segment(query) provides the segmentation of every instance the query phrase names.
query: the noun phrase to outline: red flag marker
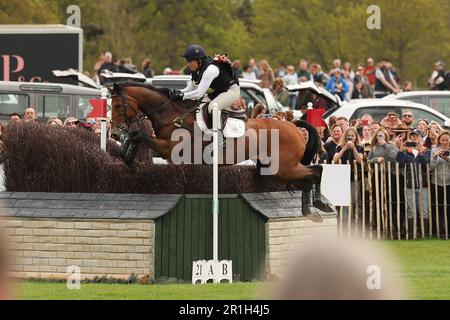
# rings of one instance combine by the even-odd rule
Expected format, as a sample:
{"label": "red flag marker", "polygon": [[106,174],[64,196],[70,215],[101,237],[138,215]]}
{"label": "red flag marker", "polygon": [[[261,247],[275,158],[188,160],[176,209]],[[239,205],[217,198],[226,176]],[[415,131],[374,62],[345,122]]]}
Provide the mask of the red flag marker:
{"label": "red flag marker", "polygon": [[89,101],[92,106],[93,106],[93,110],[89,113],[88,117],[93,118],[106,118],[107,116],[107,100],[105,99],[90,99]]}
{"label": "red flag marker", "polygon": [[307,122],[308,122],[315,127],[320,127],[325,126],[326,128],[326,124],[322,117],[326,110],[321,108],[322,109],[313,109],[307,110]]}

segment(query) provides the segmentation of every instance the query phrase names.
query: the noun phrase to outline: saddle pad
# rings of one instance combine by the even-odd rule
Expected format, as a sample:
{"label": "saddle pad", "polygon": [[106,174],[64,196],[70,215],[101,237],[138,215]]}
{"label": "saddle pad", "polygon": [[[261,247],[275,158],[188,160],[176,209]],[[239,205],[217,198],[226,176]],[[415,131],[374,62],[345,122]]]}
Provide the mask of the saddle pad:
{"label": "saddle pad", "polygon": [[[246,128],[244,120],[228,117],[225,127],[222,131],[225,138],[239,138],[245,135]],[[209,129],[204,119],[204,114],[202,109],[201,111],[196,113],[196,118],[197,124],[204,134],[212,135],[213,131]]]}
{"label": "saddle pad", "polygon": [[224,129],[223,132],[225,138],[239,138],[245,135],[246,128],[245,123],[243,120],[229,117],[227,121]]}

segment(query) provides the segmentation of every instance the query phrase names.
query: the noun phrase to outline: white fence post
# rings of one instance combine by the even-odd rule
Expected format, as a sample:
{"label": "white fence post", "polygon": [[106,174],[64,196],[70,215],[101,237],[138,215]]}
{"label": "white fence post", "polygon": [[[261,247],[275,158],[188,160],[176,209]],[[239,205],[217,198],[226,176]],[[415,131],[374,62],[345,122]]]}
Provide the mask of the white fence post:
{"label": "white fence post", "polygon": [[193,262],[192,277],[192,284],[201,283],[199,284],[204,284],[211,280],[214,283],[219,283],[223,280],[226,280],[230,283],[232,283],[232,260],[225,260],[219,261],[218,255],[219,239],[218,229],[219,219],[219,177],[218,173],[219,157],[219,131],[221,128],[221,118],[218,104],[212,105],[213,127],[213,200],[212,204],[213,224],[213,260],[206,261],[202,260]]}

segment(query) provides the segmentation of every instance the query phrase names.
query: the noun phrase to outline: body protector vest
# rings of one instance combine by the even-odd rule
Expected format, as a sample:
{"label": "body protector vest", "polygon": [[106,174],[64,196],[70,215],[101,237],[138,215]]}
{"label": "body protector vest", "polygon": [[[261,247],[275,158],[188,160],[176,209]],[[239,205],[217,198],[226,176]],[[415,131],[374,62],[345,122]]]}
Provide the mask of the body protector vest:
{"label": "body protector vest", "polygon": [[226,61],[219,59],[214,59],[210,57],[206,57],[205,59],[202,59],[202,64],[200,68],[195,72],[191,73],[192,80],[197,86],[201,81],[203,74],[208,67],[212,64],[218,67],[220,72],[218,77],[215,78],[211,84],[207,92],[209,98],[212,100],[222,93],[228,91],[231,86],[235,84],[239,85],[239,82],[233,71],[230,63]]}

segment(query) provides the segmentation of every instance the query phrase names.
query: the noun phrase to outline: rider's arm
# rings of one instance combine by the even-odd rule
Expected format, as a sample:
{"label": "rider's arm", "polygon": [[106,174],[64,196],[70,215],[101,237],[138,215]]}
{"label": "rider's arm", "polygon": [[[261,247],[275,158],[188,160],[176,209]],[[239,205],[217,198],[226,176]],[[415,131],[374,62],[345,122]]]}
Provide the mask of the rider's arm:
{"label": "rider's arm", "polygon": [[193,91],[196,89],[195,86],[194,82],[192,81],[190,81],[187,87],[181,90],[180,91],[184,93],[188,92]]}
{"label": "rider's arm", "polygon": [[218,67],[214,65],[210,65],[205,71],[199,84],[197,89],[189,92],[186,92],[183,99],[185,100],[189,99],[190,100],[197,100],[203,98],[203,97],[206,93],[214,79],[218,77],[220,72],[219,68]]}

